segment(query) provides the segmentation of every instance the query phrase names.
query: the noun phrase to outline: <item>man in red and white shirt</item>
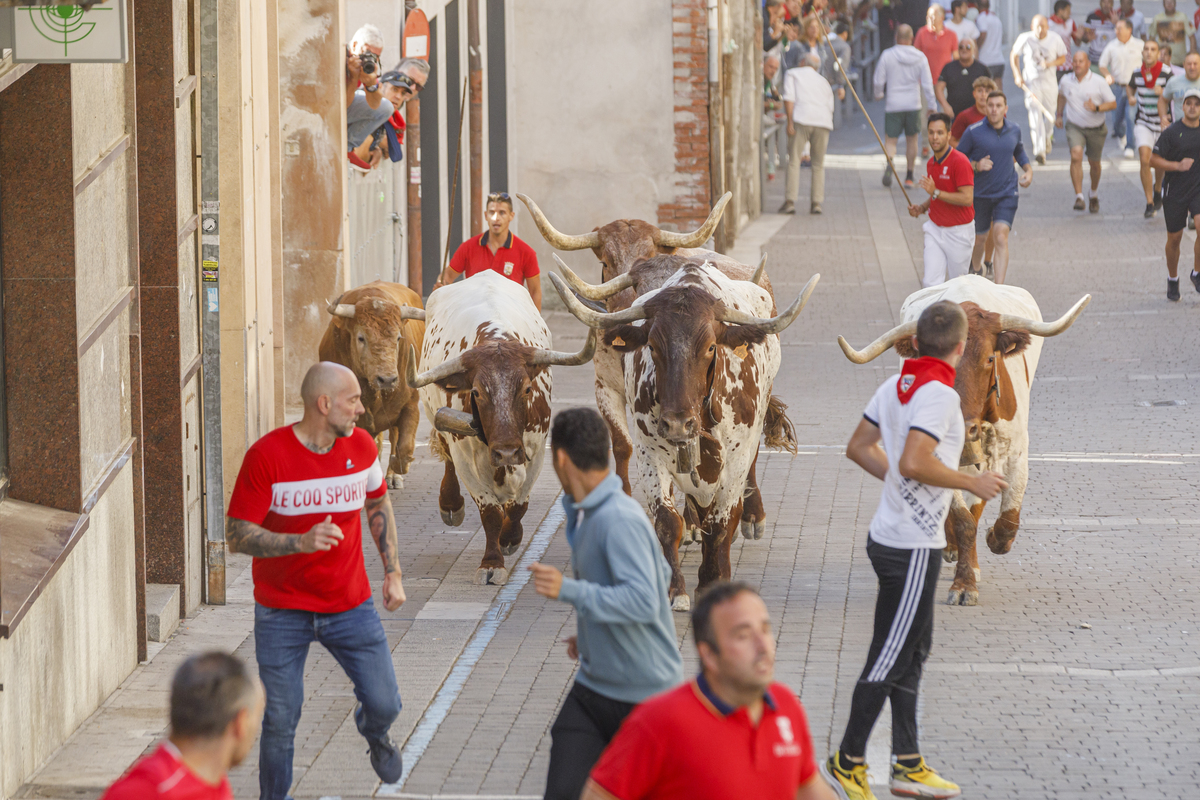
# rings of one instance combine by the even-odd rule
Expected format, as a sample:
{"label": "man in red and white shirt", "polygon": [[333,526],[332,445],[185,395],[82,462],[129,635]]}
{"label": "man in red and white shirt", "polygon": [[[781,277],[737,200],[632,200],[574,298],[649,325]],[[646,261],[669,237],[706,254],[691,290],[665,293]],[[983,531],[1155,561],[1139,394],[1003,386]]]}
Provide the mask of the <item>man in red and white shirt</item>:
{"label": "man in red and white shirt", "polygon": [[510,231],[510,225],[516,216],[511,197],[507,192],[495,192],[488,195],[485,211],[488,228],[483,234],[463,242],[457,250],[435,284],[433,290],[451,283],[463,272],[468,278],[483,271],[492,270],[516,282],[525,284],[536,307],[541,311],[542,297],[539,268],[535,251]]}
{"label": "man in red and white shirt", "polygon": [[110,787],[100,800],[233,800],[227,773],[246,757],[259,733],[265,698],[261,684],[248,673],[242,661],[221,651],[191,656],[177,670],[172,682],[170,701],[170,735],[149,755],[141,759]]}
{"label": "man in red and white shirt", "polygon": [[388,735],[401,706],[389,645],[373,601],[362,553],[361,513],[364,509],[384,566],[383,603],[388,612],[396,610],[405,600],[399,563],[395,521],[373,437],[354,424],[363,411],[358,380],[347,367],[323,361],[310,368],[300,387],[305,409],[301,422],[273,430],[253,444],[243,461],[227,511],[227,540],[231,551],[253,555],[256,656],[267,699],[260,749],[261,800],[285,800],[292,783],[293,740],[304,698],[303,674],[310,643],[317,641],[334,655],[354,684],[360,704],[354,716],[360,733],[367,739],[372,767],[384,782],[395,783],[403,773],[400,752]]}
{"label": "man in red and white shirt", "polygon": [[723,800],[752,797],[756,800],[836,800],[833,791],[819,777],[804,709],[787,686],[774,682],[775,640],[768,611],[760,596],[745,583],[714,583],[699,599],[692,615],[692,626],[703,670],[695,680],[643,702],[628,716],[594,768],[580,800]]}
{"label": "man in red and white shirt", "polygon": [[927,175],[920,180],[920,187],[931,195],[926,203],[909,205],[909,214],[915,218],[929,211],[929,218],[924,224],[924,268],[923,287],[930,287],[967,273],[974,244],[974,174],[969,160],[961,153],[950,146],[950,116],[938,112],[930,116],[927,125],[927,134],[934,155],[927,161]]}

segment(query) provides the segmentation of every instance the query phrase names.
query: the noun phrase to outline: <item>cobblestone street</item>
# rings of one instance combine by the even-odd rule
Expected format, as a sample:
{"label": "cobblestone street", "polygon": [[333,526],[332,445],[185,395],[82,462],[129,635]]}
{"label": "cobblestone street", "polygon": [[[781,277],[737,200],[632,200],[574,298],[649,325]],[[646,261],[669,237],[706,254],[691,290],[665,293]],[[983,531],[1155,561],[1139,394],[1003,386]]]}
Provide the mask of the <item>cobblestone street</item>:
{"label": "cobblestone street", "polygon": [[[1031,291],[1046,318],[1056,318],[1087,292],[1094,299],[1072,329],[1046,342],[1032,393],[1030,479],[1018,536],[1010,554],[996,557],[981,544],[979,606],[937,607],[934,647],[923,682],[922,752],[972,800],[1195,797],[1200,780],[1200,550],[1200,431],[1195,420],[1200,401],[1200,296],[1185,278],[1181,303],[1166,302],[1163,217],[1145,221],[1137,167],[1109,143],[1098,214],[1074,213],[1062,133],[1051,160],[1021,194],[1008,280]],[[783,335],[783,366],[773,389],[788,405],[801,445],[799,455],[764,452],[757,470],[769,517],[766,537],[733,545],[734,577],[760,588],[778,629],[777,677],[801,695],[819,757],[837,746],[870,638],[875,582],[864,544],[881,486],[844,457],[844,446],[874,388],[899,366],[894,352],[861,367],[848,362],[835,343],[839,333],[859,347],[898,323],[900,303],[918,287],[922,221],[909,218],[900,189],[880,187],[883,161],[857,113],[833,136],[823,216],[764,217],[757,222],[777,300],[787,304],[815,271],[823,276],[806,310]],[[296,743],[296,798],[437,797],[540,798],[549,757],[549,728],[575,672],[561,640],[575,631],[570,607],[538,597],[526,583],[525,564],[538,559],[564,568],[569,563],[554,473],[545,468],[525,519],[525,545],[509,562],[513,580],[505,587],[471,585],[484,543],[474,504],[462,529],[446,530],[435,507],[442,469],[429,453],[423,421],[417,457],[402,489],[393,492],[408,602],[393,614],[381,610],[379,558],[368,539],[366,556],[405,704],[392,736],[405,747],[406,781],[380,788],[353,722],[353,688],[330,655],[314,646],[305,675],[306,702]],[[86,722],[17,797],[92,798],[164,733],[167,682],[181,659],[202,648],[227,648],[254,663],[253,608],[248,558],[232,556],[228,606],[204,606]],[[555,370],[554,408],[593,403],[591,366]],[[571,351],[583,341],[584,327],[566,312],[551,311],[556,346]],[[257,797],[257,751],[231,775],[235,797]],[[875,782],[883,784],[890,739],[878,726],[867,755]],[[697,668],[686,615],[675,616],[686,672]],[[699,565],[699,545],[687,547],[684,572],[692,590]],[[771,184],[768,211],[779,208],[783,175]],[[1191,232],[1187,232],[1180,271],[1190,268]],[[939,596],[943,601],[954,570],[943,568]],[[808,170],[797,207],[807,210]],[[997,515],[994,502],[985,511],[981,531]]]}

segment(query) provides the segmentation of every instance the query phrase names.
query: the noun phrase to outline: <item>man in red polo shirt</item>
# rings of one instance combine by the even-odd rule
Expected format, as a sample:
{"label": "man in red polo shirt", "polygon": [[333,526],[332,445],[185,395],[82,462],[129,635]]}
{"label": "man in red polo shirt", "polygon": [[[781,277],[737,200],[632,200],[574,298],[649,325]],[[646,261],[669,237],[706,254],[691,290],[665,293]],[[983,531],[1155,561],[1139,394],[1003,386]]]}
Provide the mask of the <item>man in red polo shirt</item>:
{"label": "man in red polo shirt", "polygon": [[177,670],[172,682],[170,698],[170,735],[149,755],[141,759],[108,789],[101,800],[233,800],[227,772],[242,761],[250,751],[259,733],[265,698],[261,684],[248,673],[242,661],[221,651],[190,656]]}
{"label": "man in red polo shirt", "polygon": [[930,287],[967,273],[974,245],[974,212],[973,208],[974,174],[970,161],[961,153],[950,146],[951,119],[947,114],[938,113],[930,116],[927,125],[927,134],[934,154],[927,162],[927,175],[920,180],[920,187],[931,195],[926,203],[909,205],[909,214],[915,218],[929,211],[929,218],[924,224],[924,268],[923,287]]}
{"label": "man in red polo shirt", "polygon": [[798,699],[785,685],[773,682],[775,643],[768,610],[759,595],[746,584],[722,582],[713,585],[699,598],[692,615],[692,625],[703,670],[695,680],[643,702],[627,718],[593,770],[580,800],[726,800],[743,797],[758,800],[837,800],[833,791],[819,776],[805,713]]}
{"label": "man in red polo shirt", "polygon": [[465,273],[468,278],[480,272],[490,269],[526,286],[536,307],[541,311],[542,297],[539,268],[535,251],[508,230],[515,215],[510,195],[504,192],[496,192],[488,195],[485,214],[489,231],[462,243],[433,287],[434,290],[453,282],[459,274]]}

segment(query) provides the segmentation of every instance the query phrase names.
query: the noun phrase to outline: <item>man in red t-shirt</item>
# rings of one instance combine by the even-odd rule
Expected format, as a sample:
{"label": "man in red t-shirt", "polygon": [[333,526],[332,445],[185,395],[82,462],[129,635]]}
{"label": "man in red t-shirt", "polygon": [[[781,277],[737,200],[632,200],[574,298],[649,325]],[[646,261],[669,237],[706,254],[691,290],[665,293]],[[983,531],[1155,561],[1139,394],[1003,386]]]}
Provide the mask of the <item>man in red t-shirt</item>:
{"label": "man in red t-shirt", "polygon": [[246,757],[259,733],[265,698],[261,684],[248,674],[242,661],[221,651],[191,656],[177,670],[172,682],[170,701],[170,735],[149,755],[139,760],[107,790],[100,800],[233,800],[227,773]]}
{"label": "man in red t-shirt", "polygon": [[833,791],[819,776],[804,710],[796,696],[785,686],[774,681],[775,642],[768,611],[760,596],[746,584],[722,582],[713,585],[699,598],[692,615],[692,627],[703,670],[695,680],[643,702],[628,716],[594,768],[580,800],[727,800],[731,798],[753,798],[757,800],[837,800]]}
{"label": "man in red t-shirt", "polygon": [[359,383],[349,368],[323,361],[310,368],[300,387],[305,411],[300,423],[275,429],[251,445],[243,461],[227,511],[227,540],[231,551],[253,555],[256,656],[267,699],[260,749],[261,800],[285,800],[292,783],[293,742],[304,699],[303,672],[310,643],[319,642],[335,657],[353,683],[360,703],[354,715],[359,732],[368,740],[371,765],[385,783],[395,783],[403,773],[400,752],[388,734],[401,706],[389,645],[373,602],[362,554],[361,513],[365,507],[370,529],[384,564],[383,605],[392,612],[405,601],[398,556],[396,525],[373,438],[354,423],[362,411]]}
{"label": "man in red t-shirt", "polygon": [[998,91],[997,85],[993,79],[988,77],[979,77],[972,82],[974,105],[964,110],[954,118],[950,134],[950,146],[956,148],[966,128],[986,117],[986,102],[989,94],[994,91]]}
{"label": "man in red t-shirt", "polygon": [[452,282],[461,274],[465,273],[468,278],[478,273],[489,269],[526,286],[536,307],[541,311],[542,297],[539,268],[535,251],[508,229],[516,215],[510,195],[506,192],[495,192],[488,195],[485,214],[489,230],[462,243],[434,285],[433,291]]}
{"label": "man in red t-shirt", "polygon": [[[912,45],[924,54],[929,63],[931,78],[936,84],[944,67],[957,56],[958,37],[954,31],[944,28],[945,8],[937,2],[931,2],[926,13],[926,24],[917,30]],[[928,147],[932,145],[926,140],[926,146],[922,150],[922,157],[928,156]],[[935,107],[924,110],[934,111]]]}
{"label": "man in red t-shirt", "polygon": [[929,287],[968,273],[975,238],[973,221],[974,173],[968,158],[950,146],[950,116],[939,113],[930,116],[927,125],[927,133],[934,155],[927,161],[927,174],[918,184],[931,195],[925,203],[909,205],[909,214],[915,218],[929,211],[929,218],[924,224],[924,268],[923,287]]}

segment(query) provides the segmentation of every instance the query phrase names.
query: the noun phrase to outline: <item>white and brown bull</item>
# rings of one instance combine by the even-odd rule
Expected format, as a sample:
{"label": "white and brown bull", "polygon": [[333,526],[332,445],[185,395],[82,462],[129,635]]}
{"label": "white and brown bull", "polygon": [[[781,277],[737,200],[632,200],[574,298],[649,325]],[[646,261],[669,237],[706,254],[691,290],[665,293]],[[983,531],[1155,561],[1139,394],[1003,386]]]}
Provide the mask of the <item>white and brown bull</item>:
{"label": "white and brown bull", "polygon": [[350,290],[329,304],[327,311],[333,316],[319,345],[319,360],[342,364],[351,370],[359,380],[365,412],[358,420],[358,425],[368,431],[380,445],[384,432],[389,435],[391,454],[386,472],[389,488],[399,488],[413,458],[419,415],[417,394],[400,379],[406,372],[410,348],[420,351],[426,329],[420,296],[404,285],[376,281]]}
{"label": "white and brown bull", "polygon": [[477,505],[488,543],[475,579],[476,584],[503,584],[509,579],[503,556],[514,554],[523,539],[522,519],[528,508],[528,498],[542,467],[550,423],[552,382],[551,365],[581,365],[592,359],[597,337],[592,330],[578,354],[552,351],[549,329],[523,286],[490,270],[441,288],[430,295],[426,311],[427,326],[421,360],[424,371],[417,375],[411,357],[406,375],[408,385],[419,390],[422,408],[435,429],[430,446],[446,466],[438,501],[443,522],[457,527],[465,517],[465,503],[460,491],[459,477]]}
{"label": "white and brown bull", "polygon": [[[920,313],[931,304],[945,299],[962,305],[969,322],[967,348],[957,368],[955,386],[960,396],[967,437],[959,469],[972,475],[986,469],[1002,474],[1009,486],[1001,494],[1000,515],[985,537],[989,548],[995,554],[1008,554],[1017,534],[1023,498],[1028,482],[1030,395],[1044,337],[1057,336],[1071,326],[1092,298],[1087,294],[1056,322],[1043,322],[1039,307],[1028,291],[1017,287],[994,284],[983,277],[968,275],[916,292],[908,297],[900,309],[903,323],[858,352],[841,337],[837,340],[848,358],[858,365],[872,360],[893,346],[902,358],[915,357],[912,341]],[[977,605],[979,570],[975,539],[985,500],[956,490],[945,526],[947,542],[944,558],[958,563],[947,602],[952,605]]]}
{"label": "white and brown bull", "polygon": [[730,547],[739,529],[748,478],[755,464],[774,379],[781,363],[778,334],[798,317],[820,276],[816,274],[788,309],[776,316],[772,294],[753,280],[761,275],[748,269],[734,278],[711,264],[669,257],[652,259],[634,268],[628,280],[632,288],[643,272],[669,274],[657,289],[641,294],[627,310],[606,313],[592,310],[575,298],[558,274],[550,279],[574,315],[591,327],[605,329],[604,342],[626,356],[624,396],[630,398],[629,413],[637,456],[633,478],[635,493],[652,519],[673,575],[669,591],[676,611],[691,607],[677,553],[685,524],[674,503],[675,486],[685,494],[687,515],[700,531],[703,558],[699,573],[699,588],[731,576]]}

